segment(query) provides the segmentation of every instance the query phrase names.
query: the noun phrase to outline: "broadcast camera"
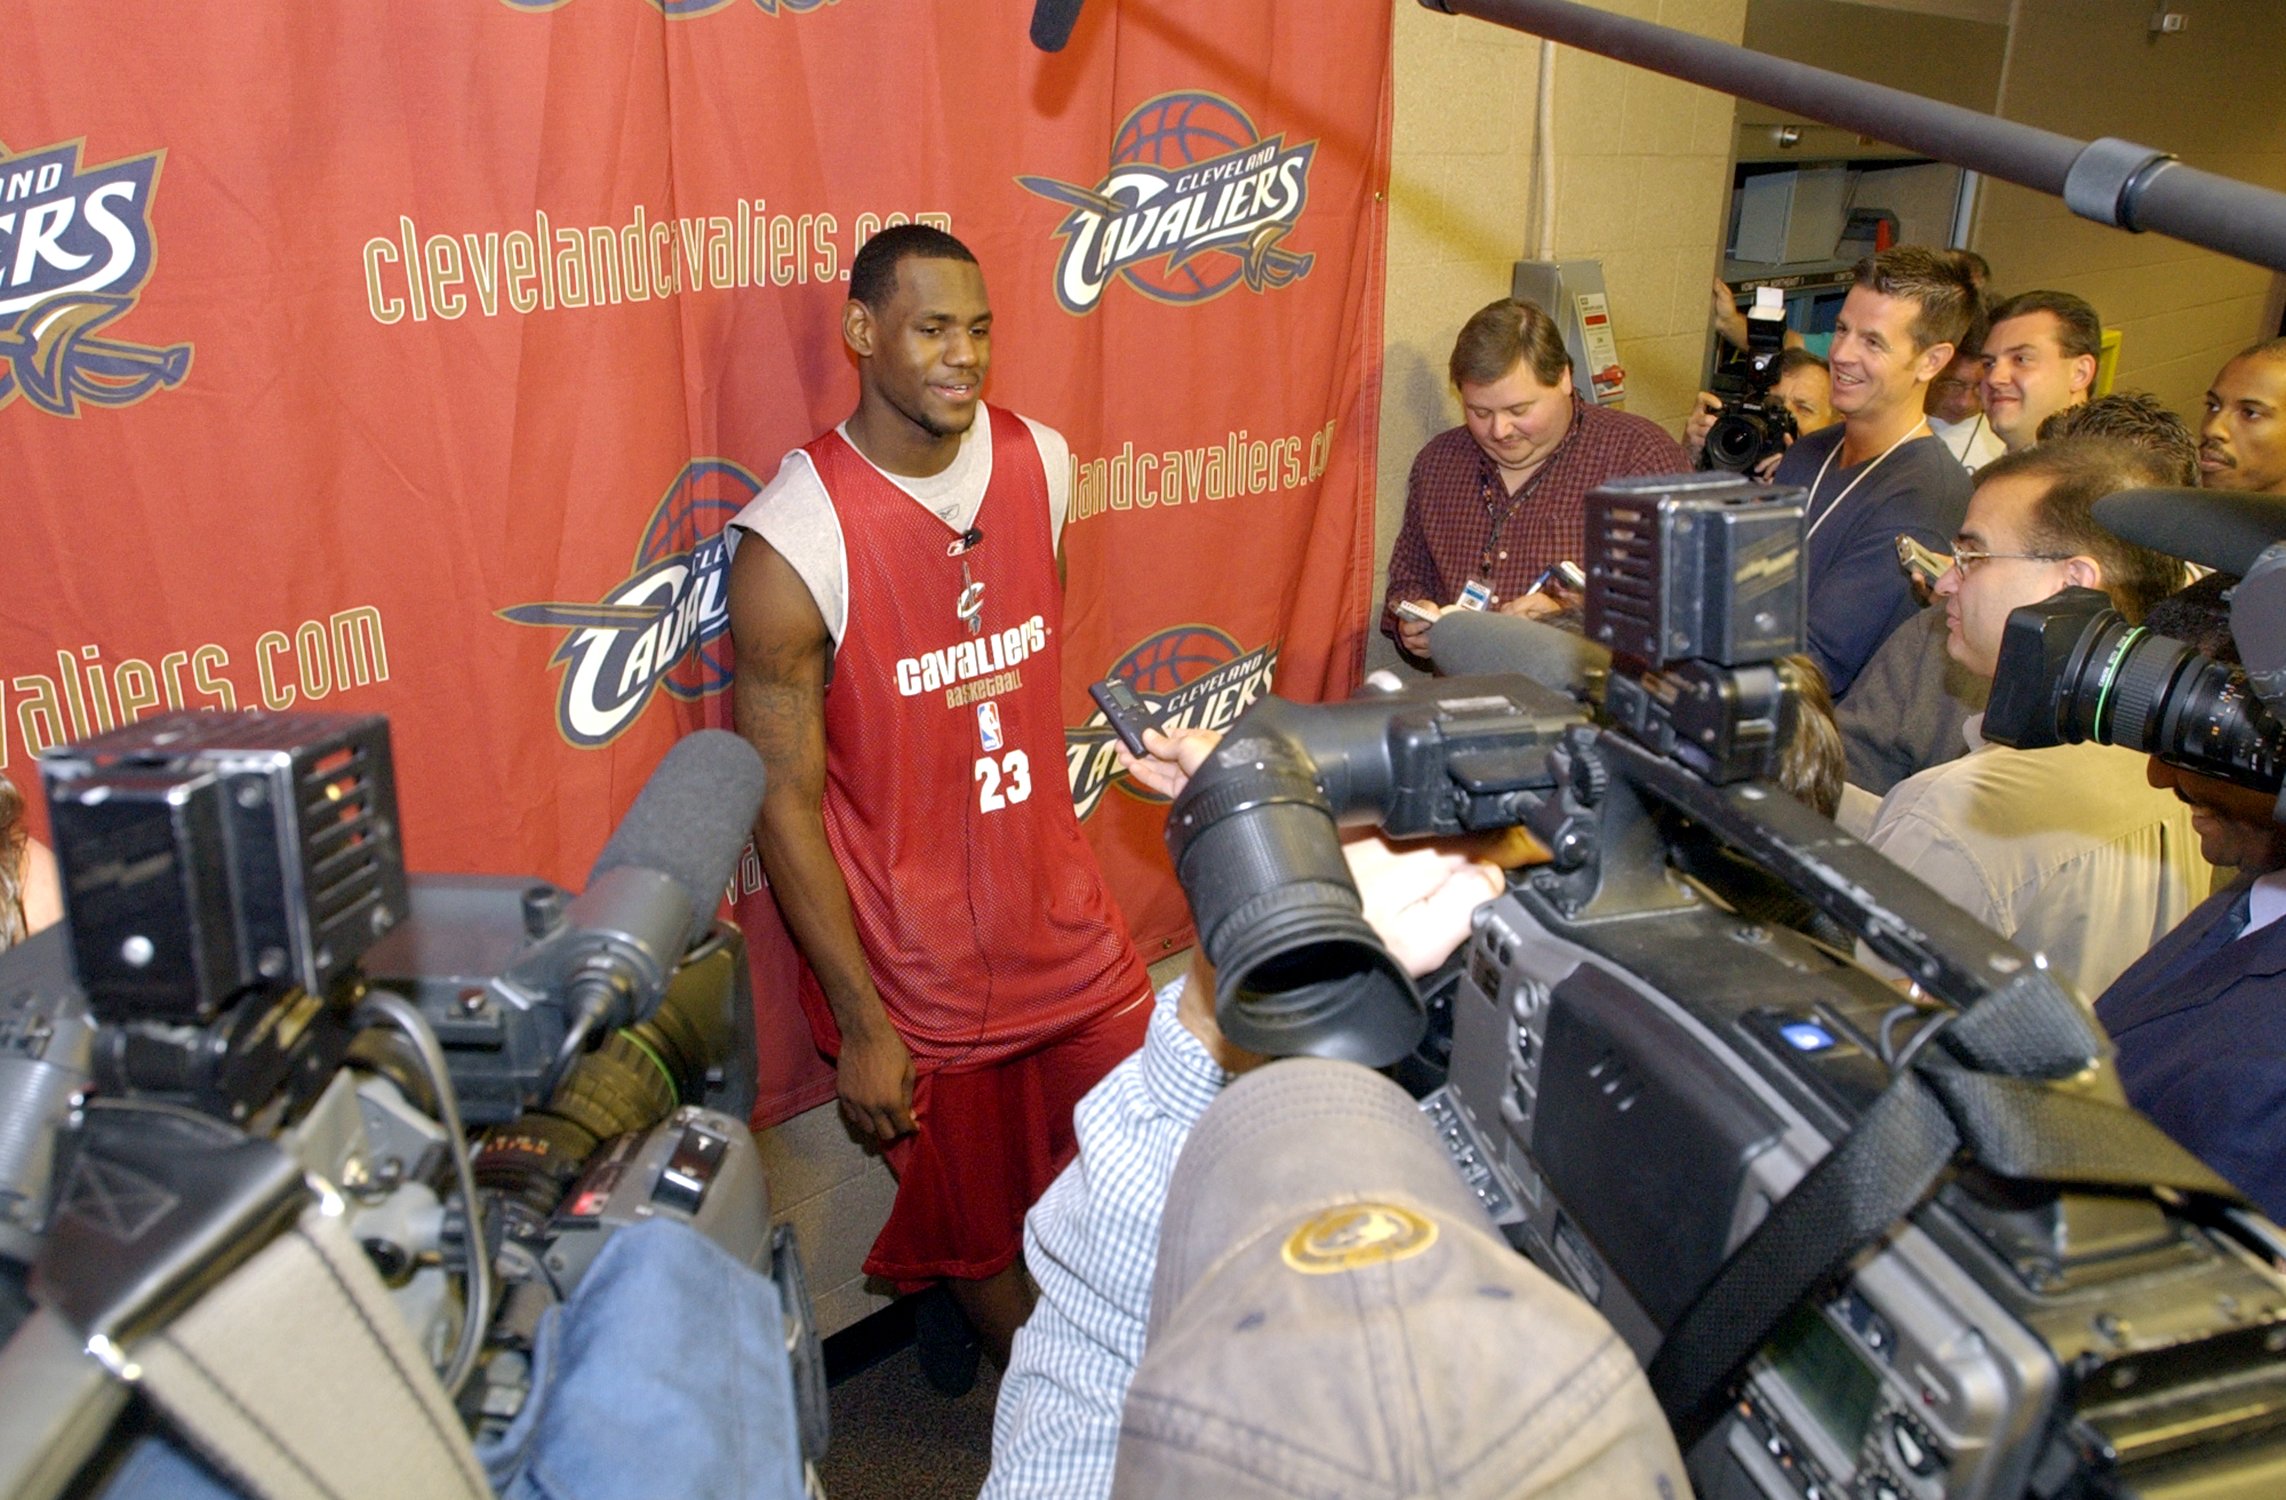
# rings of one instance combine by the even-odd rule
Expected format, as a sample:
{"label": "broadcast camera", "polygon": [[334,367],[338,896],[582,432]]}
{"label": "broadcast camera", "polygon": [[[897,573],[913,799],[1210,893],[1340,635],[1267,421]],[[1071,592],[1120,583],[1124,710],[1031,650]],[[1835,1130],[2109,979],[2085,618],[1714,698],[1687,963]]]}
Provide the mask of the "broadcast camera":
{"label": "broadcast camera", "polygon": [[[1775,660],[1802,640],[1801,493],[1706,475],[1618,481],[1589,496],[1586,642],[1523,621],[1481,618],[1431,636],[1439,666],[1470,674],[1320,708],[1264,700],[1236,723],[1172,806],[1166,835],[1216,976],[1219,1024],[1241,1047],[1418,1065],[1422,1000],[1365,927],[1338,851],[1338,828],[1371,825],[1400,838],[1522,825],[1553,855],[1481,911],[1452,988],[1449,1049],[1422,1101],[1462,1174],[1515,1247],[1599,1308],[1644,1361],[1704,1496],[1945,1497],[2276,1494],[2286,1482],[2286,1242],[2225,1183],[2125,1106],[2099,1030],[2042,963],[1991,934],[1767,780],[1795,709]],[[1918,984],[1905,994],[1798,931],[1743,915],[1775,883]]]}
{"label": "broadcast camera", "polygon": [[1785,350],[1782,294],[1773,289],[1756,289],[1756,300],[1746,319],[1748,345],[1743,354],[1728,354],[1711,375],[1711,390],[1721,401],[1721,410],[1707,434],[1699,461],[1699,469],[1751,473],[1768,457],[1783,453],[1798,431],[1792,415],[1774,389],[1781,374]]}
{"label": "broadcast camera", "polygon": [[2188,645],[2126,622],[2101,592],[2076,587],[2012,612],[2006,625],[1983,732],[1998,743],[2026,749],[2090,741],[2142,751],[2185,769],[2263,792],[2278,794],[2286,765],[2286,727],[2273,712],[2286,693],[2286,628],[2286,545],[2272,543],[2267,530],[2286,531],[2286,515],[2264,516],[2243,497],[2154,490],[2122,492],[2097,501],[2097,516],[2120,533],[2166,550],[2188,548],[2181,518],[2219,505],[2254,532],[2236,538],[2220,527],[2221,552],[2212,553],[2226,572],[2245,575],[2230,591],[2232,635],[2257,671],[2219,662]]}
{"label": "broadcast camera", "polygon": [[[387,724],[378,716],[169,714],[42,756],[69,921],[0,956],[0,1287],[0,1491],[55,1494],[117,1460],[118,1435],[162,1420],[226,1473],[268,1494],[181,1372],[210,1308],[218,1324],[274,1313],[304,1339],[330,1430],[300,1406],[292,1373],[265,1389],[271,1349],[224,1379],[225,1401],[302,1463],[354,1466],[359,1441],[391,1455],[399,1485],[423,1490],[390,1418],[453,1428],[438,1446],[482,1492],[468,1440],[502,1435],[534,1395],[545,1316],[571,1301],[620,1233],[647,1222],[684,1224],[774,1290],[803,1458],[825,1447],[823,1362],[790,1232],[772,1230],[767,1190],[744,1116],[752,1100],[752,1014],[742,939],[712,916],[761,794],[761,763],[737,736],[706,730],[679,743],[646,786],[577,895],[539,879],[405,874]],[[361,1339],[325,1344],[326,1322],[284,1302],[288,1246],[335,1247],[320,1281],[337,1284],[405,1411],[361,1410]]]}

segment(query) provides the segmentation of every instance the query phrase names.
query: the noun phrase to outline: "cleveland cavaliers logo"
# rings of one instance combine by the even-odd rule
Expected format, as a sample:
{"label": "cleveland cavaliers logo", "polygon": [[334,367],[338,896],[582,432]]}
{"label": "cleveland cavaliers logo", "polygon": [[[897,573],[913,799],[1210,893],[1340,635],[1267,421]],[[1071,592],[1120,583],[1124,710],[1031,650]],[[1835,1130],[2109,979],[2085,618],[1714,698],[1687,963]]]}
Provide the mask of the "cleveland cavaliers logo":
{"label": "cleveland cavaliers logo", "polygon": [[[1228,633],[1209,625],[1185,624],[1158,631],[1121,656],[1108,675],[1123,678],[1170,728],[1227,728],[1250,704],[1271,690],[1279,651],[1275,642],[1244,653]],[[1082,726],[1066,728],[1067,770],[1078,817],[1090,816],[1108,788],[1122,776],[1114,751],[1116,738],[1100,708]],[[1127,782],[1122,788],[1142,801],[1165,802],[1158,795]]]}
{"label": "cleveland cavaliers logo", "polygon": [[1054,291],[1065,311],[1080,315],[1092,310],[1115,278],[1154,300],[1181,304],[1208,301],[1243,283],[1258,292],[1286,285],[1307,274],[1315,257],[1280,246],[1305,209],[1315,141],[1288,147],[1282,134],[1263,138],[1239,107],[1212,93],[1188,91],[1156,96],[1132,112],[1115,133],[1108,174],[1092,188],[1044,177],[1019,176],[1019,185],[1072,209],[1055,233],[1064,243],[1055,274]]}
{"label": "cleveland cavaliers logo", "polygon": [[59,416],[78,416],[82,404],[125,406],[182,381],[192,361],[190,344],[157,347],[127,342],[103,331],[134,307],[155,260],[148,214],[163,152],[82,168],[77,141],[16,155],[0,142],[0,407],[20,395],[40,410]]}
{"label": "cleveland cavaliers logo", "polygon": [[573,745],[593,749],[608,744],[638,718],[658,688],[686,703],[722,690],[731,680],[726,587],[729,557],[722,530],[761,488],[747,470],[722,460],[700,460],[686,467],[658,503],[636,554],[631,575],[596,602],[547,602],[510,606],[497,614],[515,623],[569,631],[549,665],[563,667],[558,706],[559,731]]}

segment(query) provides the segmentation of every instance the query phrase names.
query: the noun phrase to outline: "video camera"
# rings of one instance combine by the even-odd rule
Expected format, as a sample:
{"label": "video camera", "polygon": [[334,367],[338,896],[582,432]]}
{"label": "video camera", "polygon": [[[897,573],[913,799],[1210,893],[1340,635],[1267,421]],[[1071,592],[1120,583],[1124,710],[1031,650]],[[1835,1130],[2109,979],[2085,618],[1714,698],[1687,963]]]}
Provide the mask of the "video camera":
{"label": "video camera", "polygon": [[[680,1222],[776,1286],[805,1456],[825,1448],[823,1361],[790,1231],[773,1230],[763,1172],[744,1118],[753,1098],[752,1008],[742,939],[712,915],[762,795],[760,760],[737,736],[705,730],[678,743],[645,787],[577,895],[539,879],[405,874],[387,725],[376,716],[169,714],[42,756],[68,921],[0,956],[0,1281],[18,1294],[0,1324],[0,1492],[47,1494],[75,1481],[177,1330],[314,1212],[341,1223],[363,1264],[333,1270],[393,1311],[436,1376],[436,1403],[479,1437],[504,1431],[533,1393],[534,1338],[548,1309],[568,1303],[613,1238],[639,1222]],[[153,1381],[155,1403],[214,1457],[218,1444]]]}
{"label": "video camera", "polygon": [[[1703,1496],[1951,1497],[2275,1493],[2286,1468],[2286,1243],[2224,1183],[2124,1104],[2095,1024],[2038,960],[2000,940],[1769,781],[1795,710],[1777,659],[1802,639],[1801,493],[1704,475],[1613,482],[1588,497],[1587,642],[1524,621],[1479,619],[1431,637],[1440,666],[1478,673],[1322,708],[1264,700],[1236,723],[1171,808],[1167,837],[1216,975],[1218,1020],[1239,1046],[1423,1069],[1423,1002],[1365,925],[1339,853],[1338,828],[1373,826],[1400,838],[1521,825],[1554,855],[1481,911],[1451,989],[1449,1049],[1417,1090],[1464,1177],[1517,1249],[1599,1308],[1645,1362]],[[1917,982],[1908,997],[1802,933],[1742,914],[1773,883]]]}
{"label": "video camera", "polygon": [[1698,465],[1700,469],[1751,473],[1770,456],[1782,453],[1798,432],[1793,416],[1773,390],[1782,370],[1785,328],[1782,295],[1774,289],[1757,289],[1755,303],[1746,318],[1748,345],[1743,353],[1726,352],[1710,379],[1712,391],[1721,401],[1721,411],[1707,434]]}
{"label": "video camera", "polygon": [[[2025,749],[2091,741],[2141,751],[2193,772],[2276,796],[2286,773],[2286,726],[2276,714],[2286,694],[2286,556],[2286,507],[2264,506],[2259,498],[2194,491],[2122,491],[2096,501],[2097,518],[2130,540],[2178,555],[2203,551],[2195,560],[2244,576],[2229,590],[2231,636],[2254,667],[2222,662],[2186,643],[2129,624],[2101,591],[2075,587],[2012,612],[2005,627],[1983,733],[1997,743]],[[2186,520],[2212,513],[2217,521],[2206,552],[2185,529]]]}

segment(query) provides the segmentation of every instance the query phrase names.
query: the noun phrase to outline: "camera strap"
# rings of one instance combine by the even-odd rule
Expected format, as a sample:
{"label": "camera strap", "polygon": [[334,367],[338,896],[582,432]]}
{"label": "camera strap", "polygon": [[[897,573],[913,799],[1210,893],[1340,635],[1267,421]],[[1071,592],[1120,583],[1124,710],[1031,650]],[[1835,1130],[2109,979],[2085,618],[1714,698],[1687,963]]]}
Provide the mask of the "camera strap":
{"label": "camera strap", "polygon": [[1734,1251],[1670,1329],[1646,1373],[1685,1447],[1712,1425],[1738,1372],[1784,1320],[1927,1198],[1959,1154],[2011,1180],[2124,1190],[2168,1187],[2230,1205],[2245,1201],[2229,1184],[2122,1102],[2055,1085],[2083,1070],[2095,1051],[2087,1023],[2075,1003],[2041,971],[2025,971],[2003,989],[1936,1025],[1934,1044],[1919,1049],[1851,1130],[1822,1157]]}

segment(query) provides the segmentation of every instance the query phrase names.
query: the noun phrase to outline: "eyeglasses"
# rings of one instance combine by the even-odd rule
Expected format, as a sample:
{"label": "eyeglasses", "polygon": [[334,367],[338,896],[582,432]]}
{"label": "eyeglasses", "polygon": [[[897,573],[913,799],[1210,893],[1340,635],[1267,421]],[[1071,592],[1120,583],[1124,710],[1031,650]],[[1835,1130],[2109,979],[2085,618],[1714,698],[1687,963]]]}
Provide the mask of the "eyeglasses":
{"label": "eyeglasses", "polygon": [[1899,534],[1894,540],[1901,568],[1932,586],[1946,571],[1957,567],[1965,580],[1979,565],[1991,560],[2031,560],[2054,562],[2069,560],[2070,554],[2045,554],[1996,552],[1956,545],[1949,553],[1929,548],[1907,534]]}

